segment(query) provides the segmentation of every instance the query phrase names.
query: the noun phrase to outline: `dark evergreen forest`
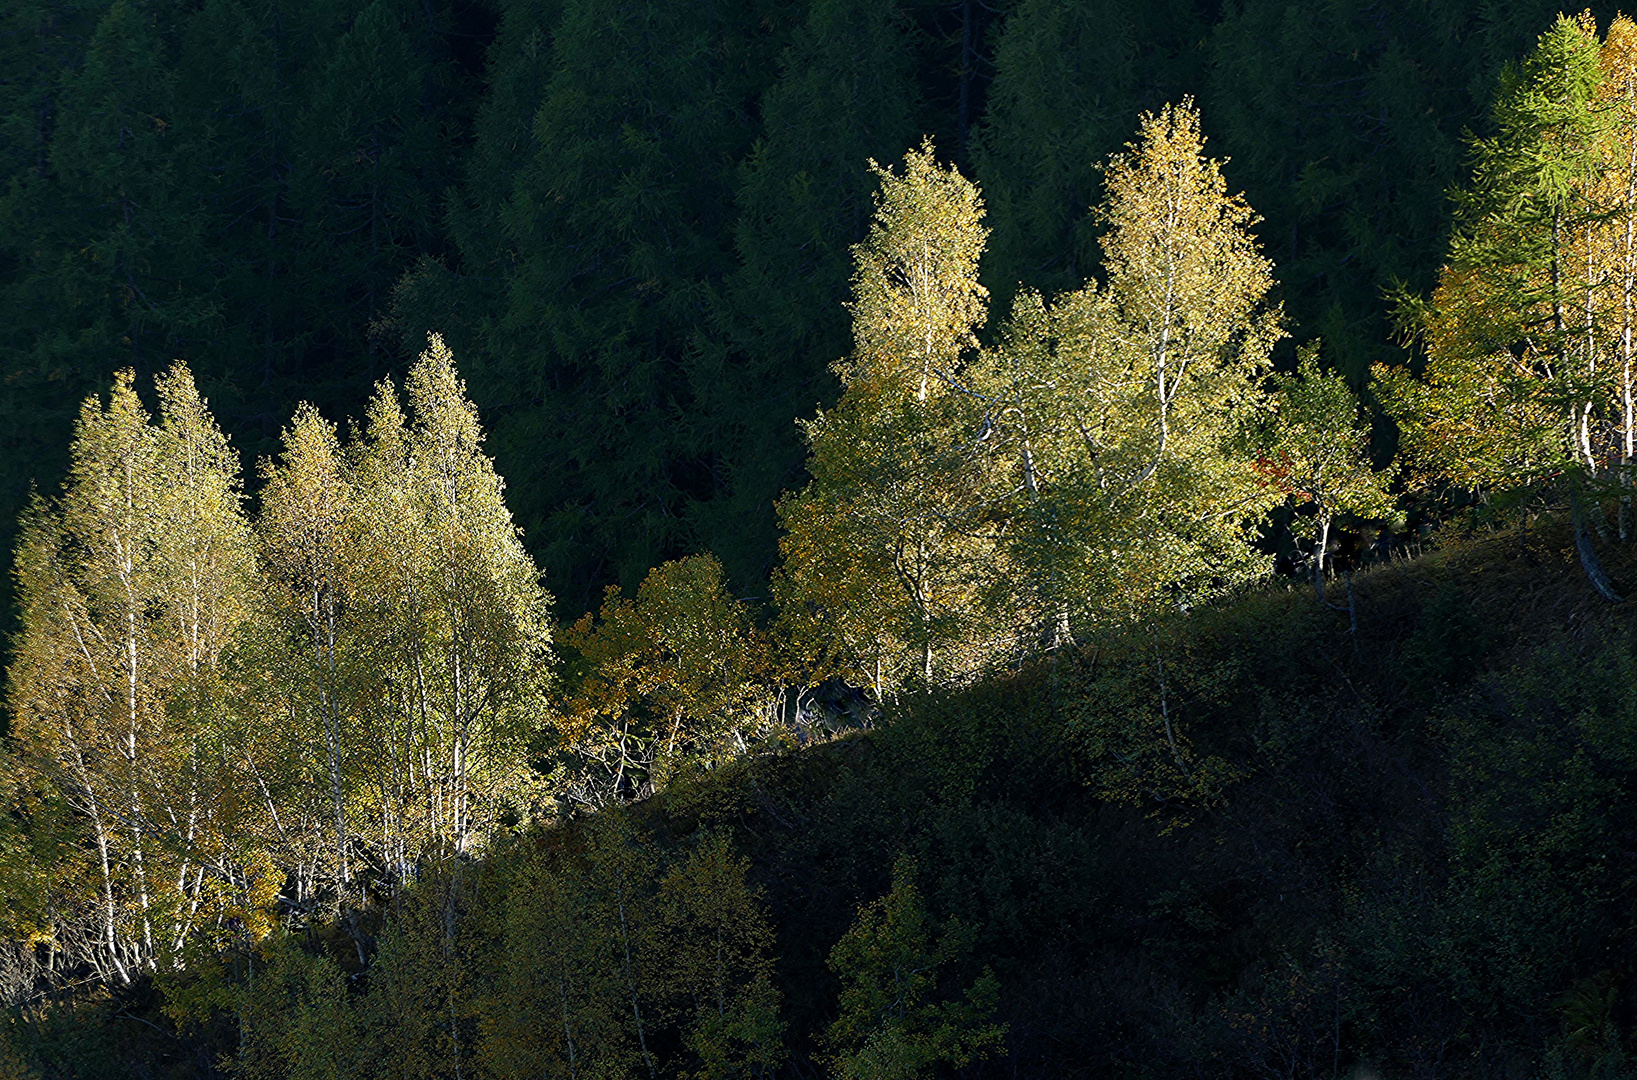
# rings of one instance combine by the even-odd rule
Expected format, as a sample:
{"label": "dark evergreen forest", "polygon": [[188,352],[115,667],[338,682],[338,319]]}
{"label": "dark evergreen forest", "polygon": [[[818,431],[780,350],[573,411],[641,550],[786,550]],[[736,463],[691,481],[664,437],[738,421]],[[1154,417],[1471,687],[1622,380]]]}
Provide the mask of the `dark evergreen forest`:
{"label": "dark evergreen forest", "polygon": [[0,535],[8,559],[0,763],[0,1080],[111,1078],[346,1080],[1098,1077],[1107,1080],[1626,1080],[1637,1061],[1637,21],[1524,0],[701,0],[14,0],[0,12]]}
{"label": "dark evergreen forest", "polygon": [[294,403],[308,399],[334,420],[360,416],[374,381],[405,366],[436,328],[459,356],[516,516],[566,615],[588,609],[608,581],[631,588],[659,561],[711,549],[746,596],[761,590],[776,553],[773,500],[802,481],[803,446],[793,420],[837,399],[830,364],[848,351],[848,247],[864,238],[874,184],[867,161],[894,162],[925,133],[983,188],[993,234],[981,275],[1002,310],[1019,283],[1053,292],[1095,275],[1099,164],[1132,137],[1136,115],[1190,93],[1199,101],[1210,149],[1257,212],[1295,340],[1323,339],[1326,359],[1360,387],[1371,363],[1401,361],[1383,291],[1399,280],[1424,293],[1441,266],[1468,129],[1482,132],[1502,65],[1521,58],[1558,8],[1548,3],[1352,3],[921,2],[511,3],[66,3],[20,0],[2,13],[0,315],[4,360],[0,514],[8,538],[32,484],[49,491],[61,476],[76,403],[125,365],[145,374],[184,358],[246,463],[271,453]]}

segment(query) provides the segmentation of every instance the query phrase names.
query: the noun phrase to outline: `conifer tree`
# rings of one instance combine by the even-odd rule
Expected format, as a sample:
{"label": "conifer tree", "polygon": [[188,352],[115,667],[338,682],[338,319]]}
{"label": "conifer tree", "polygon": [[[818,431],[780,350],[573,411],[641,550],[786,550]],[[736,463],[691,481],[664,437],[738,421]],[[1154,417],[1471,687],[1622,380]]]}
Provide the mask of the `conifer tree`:
{"label": "conifer tree", "polygon": [[[290,197],[303,218],[304,288],[330,297],[329,328],[345,351],[355,356],[369,347],[363,333],[388,311],[393,285],[419,252],[436,249],[444,188],[456,177],[450,156],[442,150],[450,117],[439,113],[435,83],[453,77],[409,31],[427,20],[424,11],[390,0],[372,0],[358,11],[317,77],[295,126]],[[372,378],[379,369],[379,361],[360,365]]]}
{"label": "conifer tree", "polygon": [[[1401,432],[1401,444],[1417,484],[1456,484],[1471,490],[1528,493],[1556,483],[1570,501],[1581,561],[1590,581],[1607,599],[1617,597],[1592,546],[1588,516],[1599,517],[1603,463],[1620,455],[1619,439],[1608,439],[1612,385],[1609,360],[1624,356],[1624,189],[1610,167],[1622,156],[1631,128],[1620,123],[1620,108],[1599,102],[1604,53],[1589,17],[1559,17],[1527,60],[1503,79],[1495,101],[1496,136],[1474,141],[1473,182],[1458,193],[1461,219],[1450,244],[1449,261],[1429,302],[1406,304],[1405,321],[1423,340],[1428,354],[1424,380],[1382,369],[1377,374]],[[1617,65],[1618,39],[1609,66]]]}
{"label": "conifer tree", "polygon": [[1207,31],[1196,5],[1181,0],[1153,3],[1106,0],[1068,5],[1047,0],[1023,0],[1008,14],[995,48],[986,110],[974,144],[973,166],[985,192],[994,231],[985,277],[999,300],[1008,301],[1020,282],[1048,293],[1076,289],[1095,272],[1097,223],[1090,212],[1101,200],[1100,162],[1121,148],[1129,132],[1131,117],[1191,88],[1203,72],[1199,46]]}
{"label": "conifer tree", "polygon": [[[485,303],[499,302],[500,292],[483,284],[484,279],[503,281],[518,253],[503,227],[502,214],[514,192],[518,176],[533,155],[532,124],[553,76],[553,36],[563,5],[559,0],[510,0],[502,5],[494,39],[486,51],[487,78],[485,95],[473,120],[473,141],[460,194],[449,206],[449,228],[460,254],[461,271]],[[418,312],[423,305],[410,300],[410,308]]]}
{"label": "conifer tree", "polygon": [[[83,69],[66,78],[50,155],[52,191],[40,193],[45,200],[63,199],[61,206],[37,206],[36,226],[71,229],[79,238],[67,268],[37,263],[29,269],[49,280],[66,325],[36,343],[63,353],[56,362],[90,366],[100,374],[111,358],[152,371],[185,339],[203,329],[215,314],[198,281],[202,222],[200,208],[176,180],[175,172],[188,170],[192,148],[184,133],[176,131],[176,81],[156,11],[118,0],[109,7],[90,42]],[[52,259],[65,247],[57,237],[36,236],[27,259]]]}
{"label": "conifer tree", "polygon": [[[534,155],[533,123],[555,72],[553,40],[564,6],[561,0],[508,0],[498,5],[498,25],[484,52],[484,89],[471,120],[471,145],[460,161],[460,185],[447,191],[445,226],[450,248],[437,254],[424,250],[393,287],[390,317],[376,328],[394,331],[404,353],[417,352],[427,333],[436,329],[457,352],[476,358],[502,350],[507,334],[492,322],[506,304],[506,283],[516,269],[521,252],[504,221],[520,177]],[[487,363],[468,361],[468,374],[485,398],[513,399],[516,388],[494,379]],[[503,461],[509,472],[515,463]]]}
{"label": "conifer tree", "polygon": [[[43,229],[42,214],[61,211],[48,186],[53,118],[60,108],[64,69],[82,57],[103,11],[94,5],[66,7],[55,0],[31,0],[6,6],[0,13],[0,64],[11,75],[0,90],[0,210],[0,250],[14,260],[6,288],[0,289],[0,342],[5,343],[0,372],[8,387],[0,406],[0,550],[14,551],[19,519],[27,510],[33,483],[46,483],[62,474],[77,399],[94,385],[83,376],[64,393],[64,366],[35,363],[33,332],[37,318],[58,314],[52,305],[38,302],[52,294],[39,263],[20,259]],[[13,581],[0,576],[0,626],[9,634],[14,628]]]}
{"label": "conifer tree", "polygon": [[544,559],[572,606],[591,607],[595,582],[613,572],[629,588],[659,562],[697,548],[693,506],[718,494],[726,465],[715,439],[728,418],[700,415],[690,374],[709,325],[710,299],[732,266],[733,171],[755,135],[745,103],[761,97],[784,38],[788,8],[778,0],[743,0],[707,5],[570,0],[551,35],[551,81],[534,119],[532,153],[501,216],[517,258],[487,345],[496,362],[484,382],[486,399],[504,406],[494,443],[523,500],[518,512],[532,534],[546,537]]}
{"label": "conifer tree", "polygon": [[916,862],[901,855],[894,865],[890,893],[860,909],[851,927],[830,952],[828,965],[842,980],[838,1017],[825,1034],[836,1074],[849,1080],[882,1077],[910,1079],[925,1076],[940,1062],[958,1068],[986,1055],[1005,1035],[1005,1027],[989,1021],[998,1002],[999,983],[987,969],[955,1000],[937,1000],[940,970],[960,955],[962,930],[958,925],[947,926],[936,941],[916,883]]}
{"label": "conifer tree", "polygon": [[1322,338],[1328,362],[1358,385],[1372,362],[1398,363],[1381,293],[1403,279],[1424,287],[1434,278],[1448,227],[1447,191],[1460,173],[1462,129],[1481,126],[1485,95],[1499,69],[1529,40],[1512,36],[1518,21],[1548,19],[1557,8],[1525,1],[1488,11],[1463,2],[1395,5],[1369,14],[1349,0],[1319,0],[1298,11],[1276,0],[1251,0],[1223,9],[1203,48],[1201,81],[1188,89],[1200,94],[1220,145],[1231,150],[1230,175],[1268,220],[1262,236],[1279,268],[1282,291],[1297,338]]}
{"label": "conifer tree", "polygon": [[[313,189],[304,175],[311,162],[312,127],[302,122],[314,94],[325,89],[324,70],[359,10],[357,0],[334,4],[297,0],[258,0],[248,3],[215,1],[196,6],[175,30],[176,125],[189,141],[192,169],[210,182],[186,193],[202,211],[202,250],[210,268],[209,297],[225,316],[213,324],[211,339],[192,356],[226,423],[235,428],[246,449],[259,455],[276,452],[282,410],[299,394],[329,407],[335,403],[337,375],[345,377],[362,345],[362,323],[335,295],[336,249],[303,236],[309,227],[322,231],[335,207],[314,206],[306,197]],[[322,289],[332,302],[313,305],[314,289]],[[358,390],[343,390],[343,401],[359,397]]]}
{"label": "conifer tree", "polygon": [[986,623],[979,595],[994,573],[995,543],[983,515],[982,488],[971,447],[981,437],[980,420],[958,378],[985,315],[985,291],[976,278],[985,235],[979,191],[952,168],[941,168],[929,142],[906,155],[902,174],[876,167],[882,185],[869,238],[854,248],[853,354],[837,366],[846,390],[836,408],[807,424],[812,484],[779,504],[785,562],[774,588],[783,618],[815,660],[824,655],[878,695],[971,672],[992,653],[997,637]]}
{"label": "conifer tree", "polygon": [[[770,507],[782,490],[798,485],[802,456],[799,433],[788,419],[832,402],[837,391],[827,365],[846,351],[848,332],[845,304],[851,267],[850,249],[868,230],[874,181],[866,162],[892,158],[919,135],[923,107],[915,76],[914,30],[900,5],[862,0],[815,0],[781,59],[778,79],[761,98],[761,133],[738,171],[733,236],[738,263],[724,283],[711,336],[704,342],[691,385],[702,412],[719,431],[726,489],[696,509],[700,541],[722,558],[733,582],[759,580],[777,544]],[[755,402],[744,397],[748,387],[755,387]]]}
{"label": "conifer tree", "polygon": [[102,385],[116,366],[133,365],[149,376],[213,322],[213,305],[202,295],[201,201],[184,188],[202,179],[193,157],[194,142],[179,123],[175,78],[158,13],[141,4],[121,3],[33,13],[39,21],[30,28],[27,5],[7,12],[18,43],[31,41],[63,62],[27,113],[10,117],[9,145],[28,154],[27,167],[12,176],[0,197],[0,248],[9,264],[0,298],[6,348],[5,459],[16,471],[9,477],[11,513],[22,508],[31,479],[47,484],[62,475],[77,400]]}

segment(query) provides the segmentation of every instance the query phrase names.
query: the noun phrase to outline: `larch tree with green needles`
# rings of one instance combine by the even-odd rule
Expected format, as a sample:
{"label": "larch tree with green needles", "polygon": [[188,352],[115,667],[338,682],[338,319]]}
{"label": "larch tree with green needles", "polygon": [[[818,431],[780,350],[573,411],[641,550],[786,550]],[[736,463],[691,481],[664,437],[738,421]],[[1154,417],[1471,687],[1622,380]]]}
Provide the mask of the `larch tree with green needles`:
{"label": "larch tree with green needles", "polygon": [[1602,43],[1589,16],[1558,18],[1523,64],[1507,72],[1496,94],[1493,137],[1474,140],[1472,181],[1458,192],[1458,219],[1446,266],[1430,299],[1405,303],[1404,323],[1425,344],[1425,377],[1377,369],[1414,483],[1423,487],[1442,484],[1517,501],[1553,491],[1570,503],[1581,563],[1592,585],[1608,599],[1618,599],[1592,544],[1592,530],[1602,528],[1602,504],[1621,475],[1629,436],[1629,361],[1637,245],[1632,241],[1634,128],[1629,118],[1631,26],[1619,20]]}
{"label": "larch tree with green needles", "polygon": [[901,855],[893,867],[891,890],[886,896],[861,907],[852,925],[830,953],[827,966],[842,980],[838,1016],[823,1035],[836,1075],[847,1080],[916,1080],[941,1062],[957,1068],[986,1055],[1004,1038],[1005,1027],[991,1021],[999,998],[998,980],[987,969],[957,997],[939,995],[941,977],[961,952],[962,929],[957,925],[946,926],[935,941],[933,923],[923,904],[916,882],[916,863]]}

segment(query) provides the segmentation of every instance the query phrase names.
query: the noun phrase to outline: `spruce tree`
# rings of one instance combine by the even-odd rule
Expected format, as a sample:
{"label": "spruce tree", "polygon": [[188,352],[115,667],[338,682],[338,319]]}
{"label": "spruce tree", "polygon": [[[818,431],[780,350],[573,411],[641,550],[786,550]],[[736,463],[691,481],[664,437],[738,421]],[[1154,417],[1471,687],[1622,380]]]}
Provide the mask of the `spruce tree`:
{"label": "spruce tree", "polygon": [[33,361],[82,380],[99,379],[117,362],[152,373],[209,326],[214,312],[200,285],[202,217],[197,198],[189,198],[193,144],[177,124],[176,79],[157,10],[119,0],[107,9],[88,45],[83,67],[64,73],[47,168],[10,192],[8,248],[21,263],[14,283],[6,291],[18,307],[40,305],[20,320],[34,331]]}
{"label": "spruce tree", "polygon": [[692,506],[719,493],[726,464],[713,442],[716,419],[699,415],[690,373],[708,327],[711,295],[732,267],[733,179],[755,133],[746,103],[761,97],[788,18],[786,5],[775,0],[742,0],[720,5],[616,4],[601,0],[568,2],[552,36],[552,79],[534,119],[532,153],[501,216],[516,257],[502,314],[492,322],[487,344],[495,363],[481,383],[485,400],[500,410],[493,445],[520,494],[519,517],[542,542],[545,561],[571,607],[589,607],[594,583],[611,571],[632,588],[650,566],[695,548]]}
{"label": "spruce tree", "polygon": [[[16,294],[34,274],[25,274],[22,259],[41,226],[37,216],[48,208],[51,137],[63,90],[62,71],[81,58],[103,12],[102,4],[67,4],[54,0],[8,4],[0,14],[0,66],[10,74],[0,91],[0,251],[10,262],[8,287],[0,287],[0,343],[5,344],[0,369],[8,391],[0,397],[0,550],[13,551],[19,517],[27,510],[32,482],[47,484],[62,474],[75,401],[93,387],[81,377],[64,393],[64,367],[33,362],[33,330],[37,319],[52,309],[33,302],[50,294],[35,281],[31,296]],[[0,582],[0,626],[8,635],[14,627],[13,583],[8,576]]]}
{"label": "spruce tree", "polygon": [[[449,208],[449,229],[460,256],[460,272],[474,292],[472,302],[497,303],[502,293],[484,283],[503,281],[517,255],[504,229],[500,215],[512,196],[520,173],[534,154],[533,121],[549,87],[553,71],[553,36],[563,6],[560,0],[510,0],[502,5],[496,36],[486,51],[487,72],[484,97],[473,119],[473,143],[464,163],[463,185]],[[405,314],[423,314],[427,303],[406,296]],[[479,312],[466,311],[470,333],[475,331]],[[425,327],[413,327],[416,343],[424,339]],[[447,326],[444,333],[455,340]]]}
{"label": "spruce tree", "polygon": [[1125,143],[1132,117],[1192,89],[1205,70],[1199,46],[1208,30],[1204,13],[1187,0],[1150,3],[1112,0],[1068,5],[1047,0],[1023,0],[1007,17],[993,51],[994,79],[987,92],[987,107],[974,141],[973,167],[986,193],[994,232],[986,279],[1000,301],[1007,303],[1020,282],[1048,293],[1078,288],[1097,265],[1096,224],[1091,211],[1101,198],[1101,165]]}
{"label": "spruce tree", "polygon": [[867,162],[891,159],[920,135],[923,109],[916,80],[915,30],[899,6],[855,0],[816,0],[781,60],[779,78],[761,98],[761,134],[738,172],[733,235],[738,264],[724,283],[713,327],[690,377],[694,397],[724,463],[724,490],[694,509],[700,543],[722,557],[731,581],[744,584],[762,578],[777,547],[771,506],[782,490],[798,485],[802,458],[798,431],[790,419],[832,402],[837,391],[828,366],[847,350],[848,322],[844,307],[851,268],[850,250],[868,231],[874,182]]}
{"label": "spruce tree", "polygon": [[1543,0],[1487,5],[1460,0],[1364,7],[1349,0],[1320,0],[1297,9],[1280,0],[1249,0],[1224,7],[1207,43],[1206,81],[1197,89],[1229,160],[1228,174],[1267,218],[1262,237],[1279,268],[1282,292],[1296,338],[1323,340],[1327,361],[1360,386],[1371,363],[1401,364],[1406,358],[1393,340],[1391,307],[1381,295],[1402,281],[1415,291],[1431,290],[1437,279],[1449,233],[1449,193],[1465,172],[1464,132],[1487,130],[1490,101],[1503,68],[1529,52],[1541,28],[1565,8]]}

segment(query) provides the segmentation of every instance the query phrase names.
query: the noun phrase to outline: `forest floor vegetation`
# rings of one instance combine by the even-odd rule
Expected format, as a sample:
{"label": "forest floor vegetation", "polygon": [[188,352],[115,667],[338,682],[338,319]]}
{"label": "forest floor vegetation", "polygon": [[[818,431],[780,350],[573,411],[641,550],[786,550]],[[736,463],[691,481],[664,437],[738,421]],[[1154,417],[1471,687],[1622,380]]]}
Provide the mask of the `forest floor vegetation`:
{"label": "forest floor vegetation", "polygon": [[[870,730],[676,779],[658,796],[501,839],[485,856],[427,877],[353,927],[311,925],[182,973],[28,1002],[9,1011],[10,1076],[275,1076],[511,1076],[568,1054],[541,1031],[553,1017],[585,1033],[576,1069],[598,1054],[611,1075],[872,1075],[841,1021],[893,959],[918,956],[928,974],[890,1044],[924,1076],[964,1059],[959,1075],[1335,1077],[1367,1068],[1383,1076],[1623,1076],[1631,1071],[1637,935],[1629,897],[1637,882],[1637,652],[1630,606],[1605,603],[1581,575],[1567,524],[1472,536],[1352,574],[1356,627],[1303,586],[1276,581],[1130,634],[1116,634],[955,692],[902,697]],[[707,1031],[692,1018],[688,947],[707,925],[737,943],[725,1023]],[[1637,557],[1610,543],[1604,561],[1617,584],[1637,584]],[[631,882],[624,929],[604,917],[614,879]],[[596,938],[624,933],[628,951],[597,952]],[[573,970],[583,988],[558,996],[552,978]],[[261,970],[261,990],[246,990],[245,967]]]}

